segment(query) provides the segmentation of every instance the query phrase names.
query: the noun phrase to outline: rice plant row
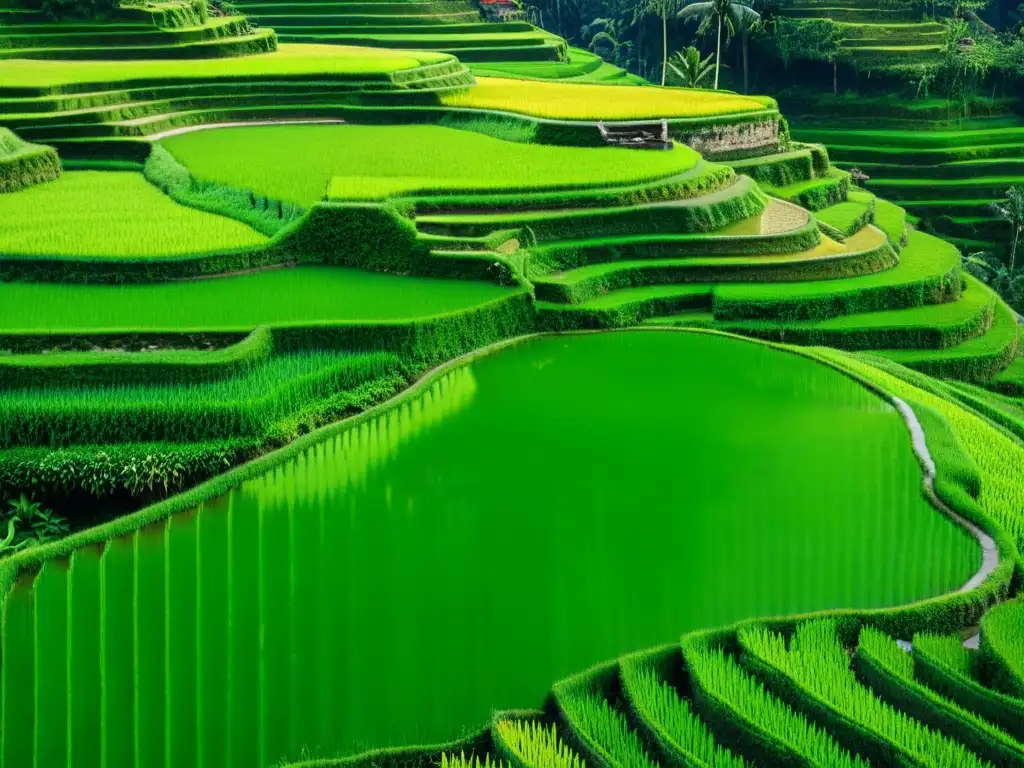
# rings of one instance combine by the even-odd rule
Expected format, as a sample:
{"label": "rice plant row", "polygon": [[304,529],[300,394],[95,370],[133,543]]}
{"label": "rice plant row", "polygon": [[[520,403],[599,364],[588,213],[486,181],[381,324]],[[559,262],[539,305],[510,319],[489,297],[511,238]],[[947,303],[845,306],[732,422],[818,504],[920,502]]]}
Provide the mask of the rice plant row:
{"label": "rice plant row", "polygon": [[832,736],[765,689],[763,684],[743,669],[720,648],[706,648],[694,643],[684,651],[695,690],[695,700],[702,715],[715,710],[714,719],[724,718],[746,733],[753,742],[768,746],[762,749],[767,755],[766,765],[781,758],[794,764],[824,768],[860,768],[867,764],[858,756],[854,756],[834,740]]}
{"label": "rice plant row", "polygon": [[967,710],[980,716],[1014,736],[1020,742],[1024,742],[1024,699],[1007,695],[984,685],[982,679],[982,665],[979,658],[980,654],[966,649],[959,635],[942,636],[924,633],[914,635],[912,644],[915,677]]}
{"label": "rice plant row", "polygon": [[385,352],[355,355],[322,351],[274,357],[226,379],[182,385],[145,385],[103,388],[31,388],[0,391],[0,445],[61,445],[95,443],[141,442],[151,440],[186,442],[231,437],[263,435],[276,420],[300,410],[312,402],[375,380],[403,375],[398,356]]}
{"label": "rice plant row", "polygon": [[507,751],[512,759],[528,768],[585,768],[585,761],[562,741],[554,724],[547,726],[535,720],[524,720],[513,718],[504,718],[495,723],[496,748],[500,751]]}
{"label": "rice plant row", "polygon": [[846,739],[856,743],[858,751],[865,750],[872,756],[891,755],[894,747],[900,755],[898,759],[936,768],[979,768],[988,764],[958,743],[878,699],[871,690],[860,683],[850,667],[850,660],[838,636],[835,620],[824,619],[805,622],[799,626],[788,644],[783,636],[762,627],[744,628],[739,633],[740,646],[757,662],[767,668],[770,675],[782,675],[795,690],[794,696],[832,725],[842,723]]}
{"label": "rice plant row", "polygon": [[442,753],[440,764],[440,768],[507,768],[507,764],[499,760],[493,760],[490,755],[485,755],[483,759],[478,755],[471,754],[468,758],[464,751],[457,755],[445,753]]}
{"label": "rice plant row", "polygon": [[983,619],[981,625],[981,649],[995,676],[996,687],[1016,697],[1024,697],[1024,597],[995,606]]}
{"label": "rice plant row", "polygon": [[638,663],[623,662],[621,667],[623,685],[638,715],[666,742],[666,746],[679,755],[688,765],[703,766],[710,768],[743,768],[749,764],[740,755],[735,755],[716,741],[714,735],[704,722],[694,713],[686,699],[681,698],[676,690],[665,681],[661,681],[652,667]]}
{"label": "rice plant row", "polygon": [[857,670],[876,694],[935,729],[948,734],[955,734],[958,740],[973,751],[997,765],[1012,765],[1024,762],[1024,747],[1011,736],[979,715],[962,707],[915,679],[915,668],[913,656],[901,649],[891,637],[872,627],[864,627],[860,632],[856,654]]}
{"label": "rice plant row", "polygon": [[[1016,541],[1019,546],[1024,545],[1024,486],[1020,481],[1020,467],[1024,465],[1024,445],[969,410],[959,405],[911,383],[913,372],[901,372],[909,381],[866,362],[836,351],[824,350],[820,353],[825,357],[877,384],[885,390],[908,401],[933,409],[946,419],[967,454],[976,462],[982,479],[978,501],[982,510]],[[938,462],[942,456],[933,456]]]}
{"label": "rice plant row", "polygon": [[559,704],[578,736],[600,754],[610,759],[611,764],[620,768],[657,768],[657,763],[651,760],[643,743],[637,733],[631,729],[624,715],[611,706],[603,695],[589,692],[574,692],[558,696]]}

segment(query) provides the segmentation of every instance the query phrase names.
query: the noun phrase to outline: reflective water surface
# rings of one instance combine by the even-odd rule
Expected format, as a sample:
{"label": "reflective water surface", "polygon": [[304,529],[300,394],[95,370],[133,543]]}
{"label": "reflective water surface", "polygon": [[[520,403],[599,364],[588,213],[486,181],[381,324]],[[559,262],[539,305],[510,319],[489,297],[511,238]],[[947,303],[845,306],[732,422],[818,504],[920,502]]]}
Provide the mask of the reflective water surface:
{"label": "reflective water surface", "polygon": [[925,503],[906,428],[893,408],[848,379],[816,363],[747,342],[697,334],[637,332],[534,339],[446,373],[413,398],[332,437],[194,512],[46,564],[38,574],[24,574],[8,597],[3,626],[3,765],[45,766],[183,766],[268,766],[285,757],[335,755],[374,746],[447,740],[485,723],[493,708],[536,707],[553,680],[623,652],[671,641],[687,630],[753,616],[823,608],[885,606],[959,587],[979,565],[977,545]]}

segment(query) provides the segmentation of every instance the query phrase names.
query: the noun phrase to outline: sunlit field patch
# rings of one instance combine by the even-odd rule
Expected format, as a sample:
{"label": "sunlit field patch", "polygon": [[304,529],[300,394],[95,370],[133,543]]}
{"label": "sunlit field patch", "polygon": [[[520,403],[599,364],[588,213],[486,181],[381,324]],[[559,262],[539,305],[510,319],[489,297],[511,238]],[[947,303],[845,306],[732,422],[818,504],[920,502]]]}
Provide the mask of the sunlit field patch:
{"label": "sunlit field patch", "polygon": [[576,120],[611,120],[693,118],[764,110],[772,104],[771,99],[757,99],[724,92],[670,88],[625,88],[612,85],[570,84],[481,77],[474,88],[458,93],[444,96],[443,101],[447,106],[508,111],[542,118]]}
{"label": "sunlit field patch", "polygon": [[700,155],[681,144],[666,152],[639,152],[618,148],[585,148],[516,143],[465,130],[434,126],[305,126],[293,125],[220,129],[184,134],[164,140],[163,145],[198,178],[253,190],[261,194],[309,205],[322,199],[328,188],[331,199],[376,199],[403,193],[451,188],[480,190],[555,189],[632,183],[674,175],[694,168]]}
{"label": "sunlit field patch", "polygon": [[0,254],[49,256],[144,257],[175,256],[258,247],[266,243],[268,239],[252,228],[234,220],[179,205],[163,194],[136,172],[68,172],[58,180],[0,197]]}

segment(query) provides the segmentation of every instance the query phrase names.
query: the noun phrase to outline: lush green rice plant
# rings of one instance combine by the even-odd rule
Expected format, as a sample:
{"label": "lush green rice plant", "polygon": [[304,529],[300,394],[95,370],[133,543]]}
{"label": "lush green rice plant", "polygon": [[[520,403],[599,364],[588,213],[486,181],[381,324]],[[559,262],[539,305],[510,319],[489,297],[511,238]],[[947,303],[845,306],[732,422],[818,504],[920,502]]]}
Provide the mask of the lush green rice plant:
{"label": "lush green rice plant", "polygon": [[332,397],[375,380],[402,376],[399,359],[391,353],[350,354],[313,352],[279,356],[257,364],[240,374],[215,381],[181,385],[150,385],[95,388],[31,388],[0,391],[0,445],[58,445],[152,441],[190,442],[241,436],[256,437],[265,435],[275,421],[305,408],[310,402]]}
{"label": "lush green rice plant", "polygon": [[441,754],[440,768],[506,768],[506,764],[499,760],[492,760],[491,755],[485,755],[482,760],[479,755],[471,754],[468,758],[464,751],[457,755],[452,754],[451,756],[446,752]]}
{"label": "lush green rice plant", "polygon": [[542,82],[480,77],[475,88],[442,97],[442,102],[449,106],[515,112],[543,118],[570,120],[627,120],[706,117],[736,113],[766,111],[770,105],[763,100],[716,91],[669,88],[623,88],[611,85]]}
{"label": "lush green rice plant", "polygon": [[83,171],[66,173],[56,181],[0,196],[0,254],[90,257],[170,256],[259,248],[267,243],[267,238],[240,222],[179,205],[164,195],[137,173]]}
{"label": "lush green rice plant", "polygon": [[821,350],[822,355],[875,383],[886,391],[909,401],[927,406],[945,418],[965,450],[976,463],[982,480],[978,501],[985,515],[994,521],[1020,545],[1024,542],[1024,489],[1020,482],[1020,467],[1024,465],[1024,447],[1012,437],[969,410],[954,402],[927,389],[928,379],[898,366],[883,371],[876,365],[832,350]]}
{"label": "lush green rice plant", "polygon": [[693,712],[688,701],[680,697],[675,688],[660,679],[651,666],[635,662],[623,662],[621,667],[623,684],[634,709],[645,724],[653,730],[661,741],[687,765],[704,766],[711,768],[742,768],[748,764],[742,757],[735,755],[716,741],[715,736],[705,723]]}
{"label": "lush green rice plant", "polygon": [[328,79],[340,77],[385,76],[405,70],[450,59],[450,55],[425,51],[419,52],[383,50],[327,45],[292,44],[280,46],[276,52],[252,56],[208,59],[200,61],[183,60],[76,61],[72,60],[7,60],[0,71],[0,87],[31,88],[59,88],[82,83],[114,85],[135,80],[174,80],[267,78],[314,75]]}
{"label": "lush green rice plant", "polygon": [[530,768],[585,768],[585,761],[561,740],[554,724],[547,726],[538,721],[506,718],[498,721],[494,726],[497,738],[496,748],[507,751],[512,763],[518,763]]}
{"label": "lush green rice plant", "polygon": [[558,696],[559,703],[572,728],[582,741],[609,760],[610,764],[624,768],[655,768],[656,764],[651,760],[641,739],[629,726],[624,715],[609,704],[606,698],[598,693],[580,691]]}
{"label": "lush green rice plant", "polygon": [[681,144],[668,152],[641,153],[613,147],[589,148],[543,145],[506,141],[485,134],[433,125],[380,126],[291,125],[220,129],[183,134],[164,140],[161,144],[199,179],[252,190],[263,195],[310,205],[328,196],[340,200],[373,200],[416,193],[454,191],[506,192],[596,187],[666,178],[693,169],[699,160],[699,154]]}
{"label": "lush green rice plant", "polygon": [[61,164],[56,151],[51,147],[28,143],[23,141],[8,129],[0,127],[0,193],[10,193],[34,184],[57,179],[61,170]]}
{"label": "lush green rice plant", "polygon": [[859,756],[854,756],[836,743],[830,735],[766,690],[762,683],[745,671],[720,648],[706,648],[699,642],[684,643],[684,653],[694,685],[695,705],[716,733],[730,733],[732,743],[758,763],[815,766],[821,768],[851,768],[866,765]]}
{"label": "lush green rice plant", "polygon": [[80,336],[95,332],[119,331],[184,333],[220,330],[250,331],[261,325],[289,326],[348,321],[394,321],[433,316],[469,308],[511,295],[509,289],[483,282],[404,277],[345,268],[307,267],[269,271],[207,280],[124,285],[65,285],[50,283],[0,283],[0,326],[5,332],[24,331],[68,332]]}
{"label": "lush green rice plant", "polygon": [[891,637],[871,627],[864,627],[860,633],[855,660],[855,666],[859,674],[876,694],[927,725],[943,733],[954,735],[956,739],[981,757],[999,765],[1017,765],[1024,761],[1024,748],[1012,737],[977,714],[962,707],[915,679],[915,666],[913,656],[901,649]]}
{"label": "lush green rice plant", "polygon": [[984,686],[979,679],[980,668],[979,653],[965,649],[960,635],[915,634],[913,638],[914,671],[916,678],[966,709],[1001,727],[1020,741],[1024,738],[1024,699],[1009,696]]}
{"label": "lush green rice plant", "polygon": [[1024,599],[1017,599],[997,606],[987,613],[981,624],[981,650],[994,686],[1003,691],[1016,697],[1024,697]]}
{"label": "lush green rice plant", "polygon": [[792,700],[797,708],[812,714],[813,719],[826,726],[844,743],[874,762],[885,763],[889,760],[942,768],[984,766],[985,762],[958,743],[894,708],[874,695],[872,690],[859,683],[850,666],[850,659],[837,634],[837,621],[830,619],[802,622],[788,642],[783,636],[762,627],[745,627],[738,632],[739,641],[751,665],[763,672],[770,682],[769,686]]}

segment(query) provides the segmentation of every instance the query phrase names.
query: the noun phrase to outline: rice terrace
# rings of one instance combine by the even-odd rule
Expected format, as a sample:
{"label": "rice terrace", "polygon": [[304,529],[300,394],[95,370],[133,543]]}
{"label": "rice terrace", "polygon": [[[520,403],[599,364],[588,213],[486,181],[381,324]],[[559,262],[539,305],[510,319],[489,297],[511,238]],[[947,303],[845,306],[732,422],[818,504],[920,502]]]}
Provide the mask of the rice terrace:
{"label": "rice terrace", "polygon": [[958,768],[1024,766],[1024,171],[1024,15],[1011,0],[150,0],[0,0],[0,768],[739,768],[749,766]]}

